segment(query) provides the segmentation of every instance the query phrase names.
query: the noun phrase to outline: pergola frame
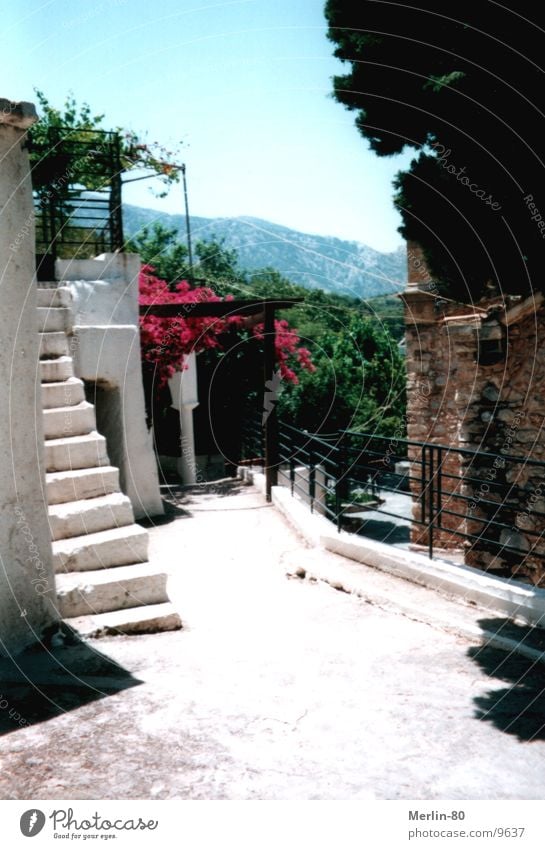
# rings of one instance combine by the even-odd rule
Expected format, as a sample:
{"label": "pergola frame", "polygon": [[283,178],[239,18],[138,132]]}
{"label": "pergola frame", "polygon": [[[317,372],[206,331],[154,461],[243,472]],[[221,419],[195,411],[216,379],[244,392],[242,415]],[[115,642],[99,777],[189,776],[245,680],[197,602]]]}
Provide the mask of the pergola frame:
{"label": "pergola frame", "polygon": [[[195,318],[263,315],[264,331],[263,394],[265,399],[265,392],[276,392],[265,387],[275,387],[274,379],[276,330],[275,325],[276,311],[288,309],[302,302],[303,298],[263,299],[257,300],[237,299],[226,301],[202,301],[147,305],[141,305],[139,311],[141,316],[150,315],[167,318]],[[264,428],[266,492],[267,501],[271,502],[271,491],[273,486],[277,485],[279,456],[278,451],[278,416],[276,406],[276,398],[273,393],[269,414],[264,420]]]}

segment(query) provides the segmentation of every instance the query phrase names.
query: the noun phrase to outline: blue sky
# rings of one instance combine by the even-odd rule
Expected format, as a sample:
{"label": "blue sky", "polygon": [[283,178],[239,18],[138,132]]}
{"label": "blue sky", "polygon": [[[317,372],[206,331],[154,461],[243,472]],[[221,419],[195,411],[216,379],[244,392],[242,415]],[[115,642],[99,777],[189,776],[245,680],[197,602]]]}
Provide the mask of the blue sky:
{"label": "blue sky", "polygon": [[[411,156],[381,160],[370,152],[354,126],[354,116],[331,98],[331,76],[343,67],[332,55],[334,46],[327,40],[322,0],[234,0],[225,3],[200,0],[21,0],[3,5],[3,63],[14,71],[0,95],[13,99],[34,100],[34,86],[42,89],[53,105],[61,105],[70,90],[79,102],[87,101],[95,113],[106,113],[105,126],[122,126],[171,146],[182,140],[181,154],[187,166],[191,213],[204,216],[255,216],[307,232],[358,240],[380,250],[394,250],[400,243],[399,218],[392,205],[391,179]],[[125,201],[170,212],[183,212],[182,191],[175,186],[167,199],[156,200],[144,182],[125,189]]]}

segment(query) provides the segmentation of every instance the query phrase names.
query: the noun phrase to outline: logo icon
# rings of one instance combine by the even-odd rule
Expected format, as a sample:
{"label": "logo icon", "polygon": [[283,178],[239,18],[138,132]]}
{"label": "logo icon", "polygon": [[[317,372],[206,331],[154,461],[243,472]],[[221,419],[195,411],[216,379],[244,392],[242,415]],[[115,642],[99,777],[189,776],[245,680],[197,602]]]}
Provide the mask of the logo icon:
{"label": "logo icon", "polygon": [[262,426],[264,426],[272,411],[276,403],[278,391],[282,380],[281,371],[277,370],[270,379],[265,382],[265,389],[267,390],[264,395],[264,406],[262,418]]}
{"label": "logo icon", "polygon": [[23,813],[20,819],[20,828],[23,835],[29,837],[35,836],[41,832],[45,824],[46,818],[43,812],[37,809],[29,809]]}

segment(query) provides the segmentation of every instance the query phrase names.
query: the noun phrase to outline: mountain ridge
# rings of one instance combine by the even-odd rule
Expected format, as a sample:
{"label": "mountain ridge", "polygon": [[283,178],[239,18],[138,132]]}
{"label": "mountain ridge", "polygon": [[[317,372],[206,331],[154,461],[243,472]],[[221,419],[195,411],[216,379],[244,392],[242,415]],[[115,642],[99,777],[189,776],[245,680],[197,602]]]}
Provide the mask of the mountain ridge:
{"label": "mountain ridge", "polygon": [[[193,241],[214,239],[224,240],[225,247],[237,250],[240,268],[249,272],[271,266],[294,283],[310,288],[320,288],[326,291],[363,298],[395,293],[404,290],[406,279],[406,255],[403,246],[390,253],[380,252],[362,243],[333,236],[323,236],[307,233],[251,216],[242,216],[231,218],[210,218],[190,216]],[[160,223],[179,232],[181,240],[185,240],[185,217],[125,204],[123,210],[125,236],[135,236],[142,227]]]}

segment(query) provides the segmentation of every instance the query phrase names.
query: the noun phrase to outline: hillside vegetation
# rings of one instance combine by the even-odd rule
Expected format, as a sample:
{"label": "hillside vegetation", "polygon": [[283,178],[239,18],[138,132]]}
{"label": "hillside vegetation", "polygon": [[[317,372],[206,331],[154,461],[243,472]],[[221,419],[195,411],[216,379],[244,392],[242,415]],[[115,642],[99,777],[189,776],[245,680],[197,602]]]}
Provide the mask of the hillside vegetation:
{"label": "hillside vegetation", "polygon": [[[241,269],[236,251],[218,242],[197,241],[195,247],[196,263],[192,271],[194,281],[208,286],[221,296],[232,295],[239,298],[302,298],[303,302],[279,314],[297,331],[302,345],[310,350],[315,367],[313,372],[301,371],[295,384],[282,383],[279,402],[279,413],[297,426],[313,431],[330,432],[342,427],[386,435],[403,430],[405,407],[405,365],[399,346],[402,330],[402,306],[398,298],[390,296],[366,300],[316,289],[309,290],[291,281],[274,269],[266,268],[250,273]],[[255,337],[244,341],[223,339],[223,350],[208,350],[199,355],[200,372],[208,375],[206,385],[200,388],[201,407],[199,416],[201,432],[207,422],[211,434],[239,427],[239,408],[248,404],[257,410],[261,402],[262,372],[260,349]],[[175,232],[160,226],[142,232],[129,246],[156,269],[156,273],[171,283],[189,275],[186,247],[178,241]],[[210,409],[207,417],[203,408],[208,394],[214,395],[214,410]],[[215,386],[210,394],[207,387],[212,381]]]}
{"label": "hillside vegetation", "polygon": [[[220,242],[225,248],[236,251],[239,267],[249,273],[259,272],[266,267],[272,267],[295,284],[359,298],[368,298],[400,292],[406,285],[406,255],[403,247],[392,253],[382,253],[358,242],[308,234],[255,218],[246,217],[229,219],[223,218],[211,219],[191,216],[191,229],[194,240]],[[134,239],[143,228],[151,228],[157,223],[177,233],[179,238],[185,239],[185,219],[180,215],[169,215],[124,204],[123,211],[125,234]]]}

